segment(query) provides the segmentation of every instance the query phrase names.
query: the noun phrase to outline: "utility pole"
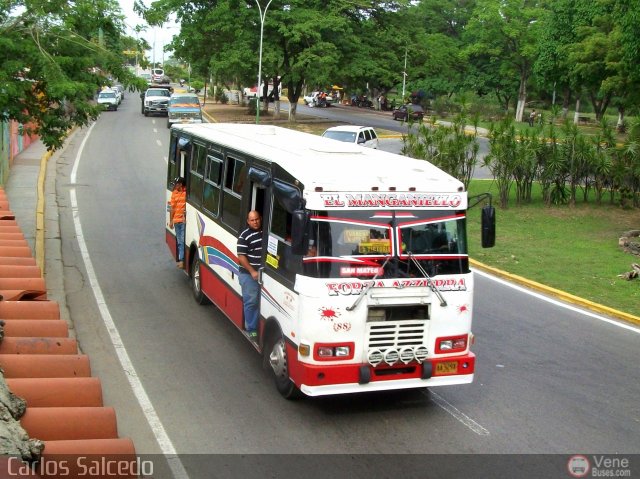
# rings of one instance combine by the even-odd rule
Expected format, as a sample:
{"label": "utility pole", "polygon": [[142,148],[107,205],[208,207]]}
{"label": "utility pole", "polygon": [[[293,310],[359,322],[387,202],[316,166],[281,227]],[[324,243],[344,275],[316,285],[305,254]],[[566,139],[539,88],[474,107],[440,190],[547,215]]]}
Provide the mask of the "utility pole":
{"label": "utility pole", "polygon": [[260,33],[259,56],[258,82],[256,94],[256,124],[259,124],[260,104],[260,92],[262,87],[261,82],[262,53],[263,45],[263,35],[264,23],[268,7],[273,0],[269,0],[263,12],[259,3],[258,0],[255,0],[258,7],[259,11],[261,26]]}
{"label": "utility pole", "polygon": [[407,47],[405,47],[405,56],[404,63],[403,76],[402,97],[402,101],[404,104],[405,98],[405,91],[407,72],[406,74],[407,64]]}

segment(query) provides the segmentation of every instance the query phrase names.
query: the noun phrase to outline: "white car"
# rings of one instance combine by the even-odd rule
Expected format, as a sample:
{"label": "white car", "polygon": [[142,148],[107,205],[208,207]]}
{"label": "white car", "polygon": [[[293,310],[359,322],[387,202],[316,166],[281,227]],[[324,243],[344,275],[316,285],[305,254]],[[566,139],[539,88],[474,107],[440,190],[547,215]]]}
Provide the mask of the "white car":
{"label": "white car", "polygon": [[318,106],[324,106],[324,107],[328,106],[334,102],[333,96],[329,94],[326,94],[326,98],[324,104],[319,105],[319,97],[320,91],[313,91],[309,95],[303,96],[303,100],[305,104],[311,107]]}
{"label": "white car", "polygon": [[125,89],[123,85],[121,84],[116,84],[111,88],[114,90],[118,91],[120,94],[120,102],[124,99],[125,93]]}
{"label": "white car", "polygon": [[344,125],[328,128],[322,135],[323,137],[367,147],[377,149],[379,145],[378,135],[372,127],[349,125]]}
{"label": "white car", "polygon": [[97,100],[97,103],[107,110],[112,110],[117,111],[119,102],[118,92],[110,89],[106,89],[99,92]]}

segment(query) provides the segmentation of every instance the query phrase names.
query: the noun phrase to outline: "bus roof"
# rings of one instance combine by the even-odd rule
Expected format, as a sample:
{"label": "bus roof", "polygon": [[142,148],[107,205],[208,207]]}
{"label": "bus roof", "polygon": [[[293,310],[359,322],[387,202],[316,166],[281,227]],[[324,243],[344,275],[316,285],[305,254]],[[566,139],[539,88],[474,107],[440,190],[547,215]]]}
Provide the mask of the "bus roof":
{"label": "bus roof", "polygon": [[397,191],[460,192],[464,191],[463,183],[425,160],[420,160],[356,145],[324,138],[320,136],[280,127],[265,125],[218,123],[176,125],[177,129],[199,138],[279,165],[304,184],[306,189],[320,188],[324,191]]}

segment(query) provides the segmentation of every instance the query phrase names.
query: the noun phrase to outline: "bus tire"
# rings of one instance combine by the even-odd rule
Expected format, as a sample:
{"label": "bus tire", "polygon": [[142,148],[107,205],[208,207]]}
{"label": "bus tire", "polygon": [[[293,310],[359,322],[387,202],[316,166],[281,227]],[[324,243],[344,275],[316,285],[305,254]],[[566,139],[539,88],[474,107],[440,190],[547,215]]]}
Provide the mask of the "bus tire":
{"label": "bus tire", "polygon": [[191,263],[190,274],[190,278],[193,296],[197,304],[202,305],[209,304],[209,300],[203,292],[201,287],[200,274],[200,261],[198,257],[195,257]]}
{"label": "bus tire", "polygon": [[273,374],[276,387],[279,393],[286,399],[296,399],[302,394],[289,377],[288,368],[288,359],[285,338],[279,330],[271,335],[268,341],[265,350],[266,358]]}

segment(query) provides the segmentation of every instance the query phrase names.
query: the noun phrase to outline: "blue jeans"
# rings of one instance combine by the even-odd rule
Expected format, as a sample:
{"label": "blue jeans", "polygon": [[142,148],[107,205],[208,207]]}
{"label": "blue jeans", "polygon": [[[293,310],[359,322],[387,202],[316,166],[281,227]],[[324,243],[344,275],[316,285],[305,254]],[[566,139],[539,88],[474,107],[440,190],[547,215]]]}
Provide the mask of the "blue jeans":
{"label": "blue jeans", "polygon": [[239,280],[242,291],[243,305],[245,328],[248,331],[257,331],[259,316],[260,294],[260,285],[249,273],[241,272],[239,274]]}
{"label": "blue jeans", "polygon": [[174,223],[174,227],[176,235],[177,247],[178,251],[177,252],[177,261],[180,262],[184,261],[185,236],[185,222],[179,223]]}

